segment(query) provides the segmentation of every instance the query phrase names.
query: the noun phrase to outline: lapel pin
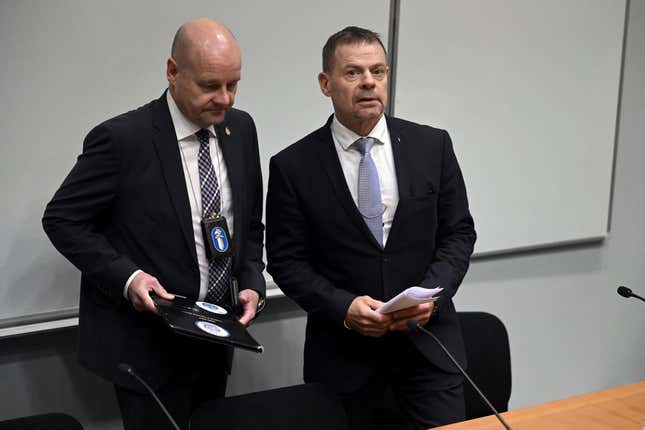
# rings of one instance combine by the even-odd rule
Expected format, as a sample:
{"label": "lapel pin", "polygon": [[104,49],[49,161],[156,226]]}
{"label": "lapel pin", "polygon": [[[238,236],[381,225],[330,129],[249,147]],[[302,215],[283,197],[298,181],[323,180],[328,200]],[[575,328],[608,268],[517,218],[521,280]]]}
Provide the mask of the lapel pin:
{"label": "lapel pin", "polygon": [[227,127],[225,127],[225,132],[227,136],[230,136],[231,134],[231,132],[229,128]]}

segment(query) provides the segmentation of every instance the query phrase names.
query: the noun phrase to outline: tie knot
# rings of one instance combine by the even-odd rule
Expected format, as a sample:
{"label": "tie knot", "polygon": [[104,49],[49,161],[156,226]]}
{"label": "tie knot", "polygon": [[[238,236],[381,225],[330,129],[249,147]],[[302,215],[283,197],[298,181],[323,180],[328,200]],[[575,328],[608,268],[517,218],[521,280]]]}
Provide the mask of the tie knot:
{"label": "tie knot", "polygon": [[201,129],[195,133],[201,145],[202,144],[208,144],[209,140],[209,134],[208,130],[204,129]]}
{"label": "tie knot", "polygon": [[352,144],[356,149],[358,151],[363,155],[370,152],[375,142],[375,139],[370,137],[363,137],[358,139]]}

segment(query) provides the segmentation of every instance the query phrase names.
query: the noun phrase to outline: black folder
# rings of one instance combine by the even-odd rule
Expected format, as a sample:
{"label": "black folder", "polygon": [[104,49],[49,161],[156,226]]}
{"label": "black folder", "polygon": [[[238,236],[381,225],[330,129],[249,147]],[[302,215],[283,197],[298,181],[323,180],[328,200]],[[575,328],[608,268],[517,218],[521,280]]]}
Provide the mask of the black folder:
{"label": "black folder", "polygon": [[166,300],[154,295],[151,296],[161,316],[168,327],[178,334],[197,338],[201,340],[218,343],[259,353],[263,353],[263,348],[248,332],[245,326],[241,324],[231,310],[225,307],[206,302],[196,301],[177,296],[172,300]]}

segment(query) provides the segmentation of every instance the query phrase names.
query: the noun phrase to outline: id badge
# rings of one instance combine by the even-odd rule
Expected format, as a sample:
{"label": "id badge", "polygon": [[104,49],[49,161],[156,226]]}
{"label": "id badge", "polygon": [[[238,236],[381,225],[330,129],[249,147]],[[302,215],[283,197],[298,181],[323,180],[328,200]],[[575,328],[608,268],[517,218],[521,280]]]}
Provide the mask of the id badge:
{"label": "id badge", "polygon": [[230,257],[232,253],[231,252],[232,244],[228,229],[227,222],[225,217],[216,217],[214,218],[201,219],[202,229],[204,236],[207,257],[209,261],[215,258],[226,257]]}

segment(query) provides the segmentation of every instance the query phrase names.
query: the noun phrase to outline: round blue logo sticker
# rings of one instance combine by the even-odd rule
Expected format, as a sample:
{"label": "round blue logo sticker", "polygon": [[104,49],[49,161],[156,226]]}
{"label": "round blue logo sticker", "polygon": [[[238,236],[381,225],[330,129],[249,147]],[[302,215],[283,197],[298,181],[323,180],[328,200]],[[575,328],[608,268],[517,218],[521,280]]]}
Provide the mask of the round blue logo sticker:
{"label": "round blue logo sticker", "polygon": [[214,304],[207,302],[199,301],[195,304],[202,309],[213,313],[222,315],[226,315],[227,313],[226,309],[223,308],[215,304]]}
{"label": "round blue logo sticker", "polygon": [[215,248],[218,252],[227,252],[229,244],[228,243],[228,239],[226,233],[224,229],[220,227],[215,227],[211,232],[211,236],[213,244]]}
{"label": "round blue logo sticker", "polygon": [[198,328],[209,334],[219,337],[229,337],[230,335],[228,331],[221,327],[215,324],[209,322],[203,321],[196,321],[195,324]]}

